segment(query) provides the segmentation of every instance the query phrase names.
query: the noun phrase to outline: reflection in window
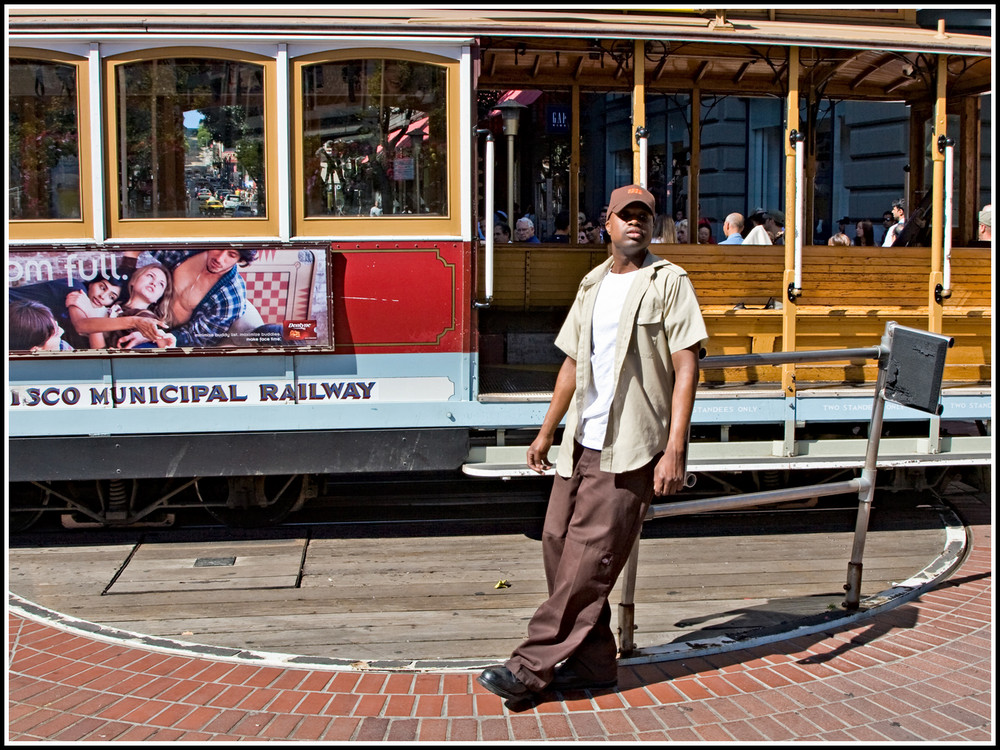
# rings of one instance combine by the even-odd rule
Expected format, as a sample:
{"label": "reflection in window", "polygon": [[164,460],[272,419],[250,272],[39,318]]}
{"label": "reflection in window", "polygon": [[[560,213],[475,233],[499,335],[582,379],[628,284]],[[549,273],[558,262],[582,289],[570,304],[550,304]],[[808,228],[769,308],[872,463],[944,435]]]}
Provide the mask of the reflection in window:
{"label": "reflection in window", "polygon": [[75,66],[51,62],[13,58],[9,60],[9,215],[11,219],[55,220],[77,219],[81,218],[77,96],[77,75]]}
{"label": "reflection in window", "polygon": [[447,209],[446,72],[442,67],[408,61],[359,59],[311,65],[303,69],[303,138],[306,167],[304,173],[307,216],[377,216],[403,214],[446,215]]}
{"label": "reflection in window", "polygon": [[262,65],[234,61],[178,58],[121,64],[116,71],[116,99],[118,103],[120,218],[265,217],[264,90],[264,70]]}

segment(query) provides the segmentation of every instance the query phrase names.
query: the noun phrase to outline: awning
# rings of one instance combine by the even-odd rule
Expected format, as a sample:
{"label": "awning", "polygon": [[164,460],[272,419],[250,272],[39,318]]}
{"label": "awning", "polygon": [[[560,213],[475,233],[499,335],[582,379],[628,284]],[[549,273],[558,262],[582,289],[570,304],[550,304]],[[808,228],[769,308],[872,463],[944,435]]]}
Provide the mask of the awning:
{"label": "awning", "polygon": [[[527,106],[533,103],[541,96],[543,92],[539,90],[529,90],[517,89],[505,91],[497,101],[497,106],[509,101],[513,101],[524,106]],[[497,108],[490,111],[491,116],[502,114]]]}

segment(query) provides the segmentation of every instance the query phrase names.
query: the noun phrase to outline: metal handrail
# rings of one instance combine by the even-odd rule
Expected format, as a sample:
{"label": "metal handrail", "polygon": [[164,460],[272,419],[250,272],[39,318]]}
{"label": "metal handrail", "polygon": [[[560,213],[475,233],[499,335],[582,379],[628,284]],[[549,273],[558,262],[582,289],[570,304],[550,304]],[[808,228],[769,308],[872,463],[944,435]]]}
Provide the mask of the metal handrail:
{"label": "metal handrail", "polygon": [[804,145],[805,135],[794,128],[789,134],[790,140],[795,152],[794,221],[793,246],[794,259],[793,266],[793,281],[787,290],[789,301],[793,302],[802,295],[802,261],[804,178]]}
{"label": "metal handrail", "polygon": [[939,303],[952,296],[951,281],[952,222],[953,204],[953,162],[954,140],[943,135],[938,138],[938,148],[944,155],[944,194],[943,245],[943,272],[942,283],[935,289],[935,297]]}
{"label": "metal handrail", "polygon": [[832,362],[853,359],[878,359],[888,352],[882,345],[870,347],[834,350],[818,350],[787,352],[757,353],[738,355],[720,355],[704,357],[700,362],[701,369],[721,369],[725,368],[812,362]]}
{"label": "metal handrail", "polygon": [[493,135],[487,130],[479,130],[476,134],[485,133],[484,175],[485,207],[484,248],[485,300],[473,302],[473,306],[480,309],[489,307],[492,303],[494,292],[494,235],[495,213],[495,143]]}

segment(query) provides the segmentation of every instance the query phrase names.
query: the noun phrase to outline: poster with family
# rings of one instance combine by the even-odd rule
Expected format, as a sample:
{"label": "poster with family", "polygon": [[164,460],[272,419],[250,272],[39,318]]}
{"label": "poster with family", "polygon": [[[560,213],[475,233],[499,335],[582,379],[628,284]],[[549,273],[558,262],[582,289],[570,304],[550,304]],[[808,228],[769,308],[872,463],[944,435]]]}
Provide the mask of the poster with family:
{"label": "poster with family", "polygon": [[333,344],[327,309],[325,252],[322,246],[295,249],[219,244],[198,248],[136,249],[132,248],[12,251],[8,253],[8,351],[20,353],[66,352],[84,350],[170,350],[230,347],[245,348],[329,347]]}

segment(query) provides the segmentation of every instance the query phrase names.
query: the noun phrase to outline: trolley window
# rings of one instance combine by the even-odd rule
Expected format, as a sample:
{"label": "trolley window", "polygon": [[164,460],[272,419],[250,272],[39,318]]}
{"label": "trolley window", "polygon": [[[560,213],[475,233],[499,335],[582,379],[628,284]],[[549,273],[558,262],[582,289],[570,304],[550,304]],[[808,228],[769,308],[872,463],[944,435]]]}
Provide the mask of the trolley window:
{"label": "trolley window", "polygon": [[84,191],[89,186],[90,174],[88,156],[90,147],[85,60],[46,52],[11,48],[8,64],[9,166],[8,225],[11,239],[85,238],[91,234],[91,222],[85,208]]}
{"label": "trolley window", "polygon": [[268,86],[274,63],[230,57],[214,50],[210,56],[187,50],[177,50],[150,59],[112,60],[108,76],[110,111],[110,172],[109,209],[113,237],[211,236],[257,236],[277,234],[277,224],[271,196],[275,171],[269,161],[274,150],[269,142],[274,108]]}
{"label": "trolley window", "polygon": [[320,235],[425,234],[436,231],[457,232],[457,223],[452,226],[455,179],[450,175],[452,126],[458,114],[449,110],[458,99],[450,89],[457,76],[451,75],[448,65],[416,60],[354,54],[357,56],[297,62],[295,76],[296,96],[299,103],[297,157],[298,235]]}

